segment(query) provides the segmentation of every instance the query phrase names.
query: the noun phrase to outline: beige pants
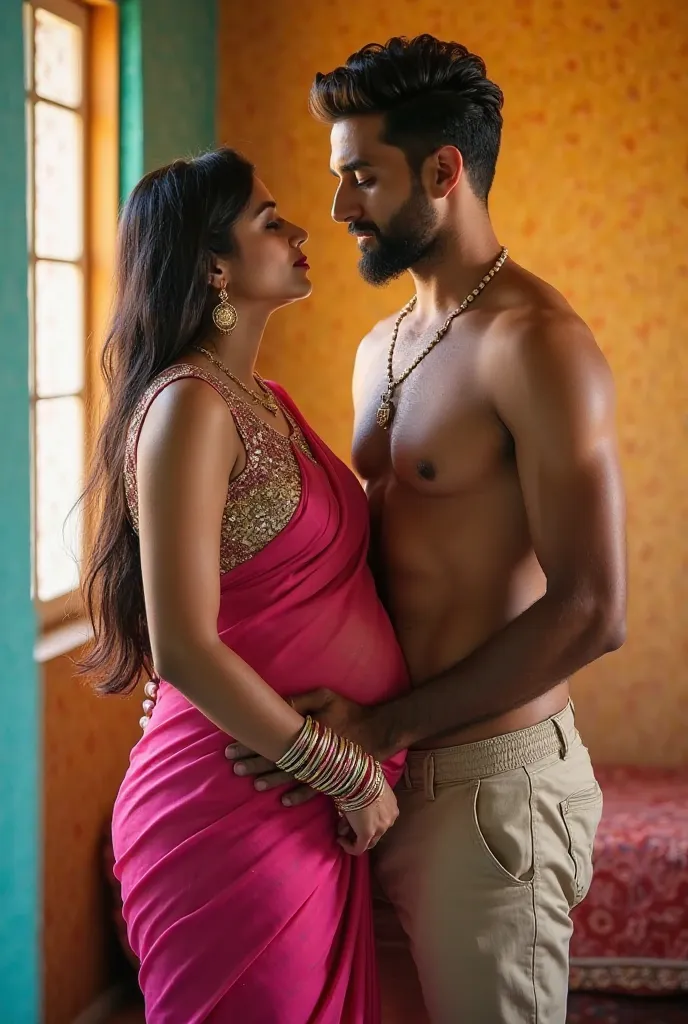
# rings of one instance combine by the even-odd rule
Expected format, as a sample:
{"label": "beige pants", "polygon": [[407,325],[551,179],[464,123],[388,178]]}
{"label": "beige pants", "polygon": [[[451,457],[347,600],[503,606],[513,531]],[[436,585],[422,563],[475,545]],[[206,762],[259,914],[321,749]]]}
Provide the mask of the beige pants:
{"label": "beige pants", "polygon": [[[572,929],[569,911],[586,896],[592,877],[592,847],[603,804],[588,755],[575,728],[572,705],[555,717],[535,727],[485,741],[428,752],[411,752],[398,793],[400,816],[376,851],[376,876],[404,931],[432,1024],[564,1024],[566,1016],[569,941]],[[385,1024],[423,1024],[423,1010],[413,1007],[412,965],[395,932],[390,907],[378,899],[376,910],[383,980],[393,972],[398,1006],[392,1011],[395,994],[388,992]]]}

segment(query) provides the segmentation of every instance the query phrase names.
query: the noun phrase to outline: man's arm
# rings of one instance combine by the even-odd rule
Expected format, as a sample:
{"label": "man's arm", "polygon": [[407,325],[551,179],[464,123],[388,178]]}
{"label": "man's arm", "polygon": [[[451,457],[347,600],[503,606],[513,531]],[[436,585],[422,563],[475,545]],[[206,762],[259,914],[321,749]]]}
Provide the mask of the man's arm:
{"label": "man's arm", "polygon": [[504,339],[488,373],[495,409],[515,441],[518,471],[534,549],[547,580],[546,593],[539,601],[456,665],[419,688],[390,703],[378,706],[365,725],[377,754],[387,756],[410,745],[508,711],[542,695],[555,684],[602,655],[620,647],[625,637],[626,573],[624,503],[614,426],[614,389],[609,369],[587,328],[577,318],[558,315]]}

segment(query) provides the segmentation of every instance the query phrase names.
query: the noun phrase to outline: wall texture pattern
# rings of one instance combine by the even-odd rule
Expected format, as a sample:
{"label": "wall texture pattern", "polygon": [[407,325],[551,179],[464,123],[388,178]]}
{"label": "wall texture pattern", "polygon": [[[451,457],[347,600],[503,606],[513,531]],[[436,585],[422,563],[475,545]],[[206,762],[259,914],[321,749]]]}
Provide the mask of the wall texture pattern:
{"label": "wall texture pattern", "polygon": [[482,55],[506,94],[504,144],[491,208],[501,241],[510,246],[514,258],[561,289],[592,327],[615,372],[619,401],[619,426],[629,504],[630,611],[628,644],[622,651],[580,674],[574,685],[579,721],[597,760],[673,764],[688,761],[688,383],[688,103],[688,6],[656,0],[650,9],[640,0],[498,0],[492,3],[439,4],[434,0],[398,0],[394,4],[305,0],[296,5],[267,0],[259,5],[220,0],[218,140],[243,148],[253,160],[287,216],[312,230],[307,248],[315,287],[313,299],[274,318],[262,355],[262,370],[288,387],[314,425],[342,457],[348,455],[351,424],[350,375],[356,343],[376,320],[401,306],[411,293],[408,279],[377,293],[357,278],[355,243],[328,216],[334,185],[328,174],[328,132],[309,118],[305,99],[315,70],[328,71],[364,43],[426,31],[463,42]]}

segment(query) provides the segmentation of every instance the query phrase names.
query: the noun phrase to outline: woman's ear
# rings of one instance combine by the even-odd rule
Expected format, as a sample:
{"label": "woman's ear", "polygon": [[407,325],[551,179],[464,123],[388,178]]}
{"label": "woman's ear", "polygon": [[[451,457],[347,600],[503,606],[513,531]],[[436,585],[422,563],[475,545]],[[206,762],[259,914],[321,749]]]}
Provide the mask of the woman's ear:
{"label": "woman's ear", "polygon": [[230,284],[229,263],[212,253],[208,277],[208,282],[209,286],[219,291],[224,288],[227,289]]}

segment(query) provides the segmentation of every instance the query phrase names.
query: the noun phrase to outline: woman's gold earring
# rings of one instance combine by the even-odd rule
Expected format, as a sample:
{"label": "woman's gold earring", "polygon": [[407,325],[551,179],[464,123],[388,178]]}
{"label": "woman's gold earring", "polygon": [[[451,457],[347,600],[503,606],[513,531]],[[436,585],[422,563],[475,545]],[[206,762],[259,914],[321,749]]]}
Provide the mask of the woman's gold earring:
{"label": "woman's gold earring", "polygon": [[238,314],[236,309],[229,301],[228,293],[225,288],[221,288],[219,295],[219,301],[213,310],[212,317],[215,325],[221,333],[228,334],[234,330],[238,319]]}

